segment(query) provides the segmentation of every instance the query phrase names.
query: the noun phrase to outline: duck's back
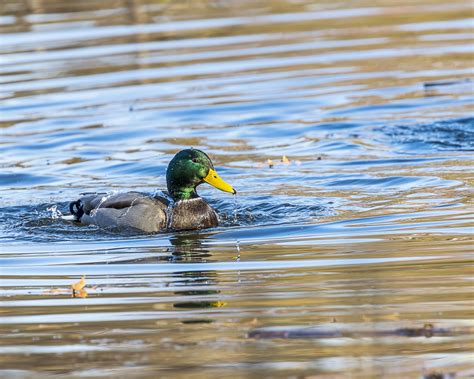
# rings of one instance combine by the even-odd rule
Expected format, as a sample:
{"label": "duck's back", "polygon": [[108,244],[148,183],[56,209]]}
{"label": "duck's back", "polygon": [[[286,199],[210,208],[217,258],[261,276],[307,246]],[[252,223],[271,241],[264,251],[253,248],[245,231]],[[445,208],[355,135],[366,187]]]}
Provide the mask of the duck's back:
{"label": "duck's back", "polygon": [[167,225],[167,204],[165,199],[151,197],[145,194],[134,192],[129,192],[112,195],[98,194],[87,195],[79,199],[81,209],[80,222],[87,225],[92,224],[96,225],[102,228],[113,229],[124,229],[137,230],[151,233],[165,230]]}

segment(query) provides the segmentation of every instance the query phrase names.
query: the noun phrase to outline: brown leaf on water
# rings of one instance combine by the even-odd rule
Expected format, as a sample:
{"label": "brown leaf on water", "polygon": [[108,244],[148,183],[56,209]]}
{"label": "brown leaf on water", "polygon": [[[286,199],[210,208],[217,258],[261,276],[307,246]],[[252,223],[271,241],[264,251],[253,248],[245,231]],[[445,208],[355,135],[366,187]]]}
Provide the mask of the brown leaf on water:
{"label": "brown leaf on water", "polygon": [[262,168],[260,167],[265,167],[265,165],[269,168],[273,168],[278,165],[282,164],[289,165],[293,164],[300,165],[303,163],[299,160],[291,160],[285,155],[283,155],[280,161],[274,161],[270,159],[266,159],[266,163],[257,163],[257,167]]}
{"label": "brown leaf on water", "polygon": [[72,297],[79,298],[86,298],[88,296],[88,292],[84,289],[82,289],[78,291],[74,291],[73,289],[73,293]]}
{"label": "brown leaf on water", "polygon": [[84,298],[88,296],[88,294],[86,290],[84,288],[86,284],[85,277],[86,276],[82,276],[79,282],[75,283],[71,285],[72,289],[72,297],[77,297]]}
{"label": "brown leaf on water", "polygon": [[72,284],[72,288],[74,291],[78,291],[82,290],[85,286],[86,284],[85,280],[85,276],[82,276],[79,282]]}
{"label": "brown leaf on water", "polygon": [[215,301],[217,302],[212,302],[211,301],[210,306],[219,308],[222,307],[226,306],[227,304],[226,302],[220,301]]}
{"label": "brown leaf on water", "polygon": [[[79,282],[72,284],[71,287],[72,291],[72,297],[75,297],[84,298],[88,296],[88,292],[86,291],[84,287],[86,286],[85,276],[82,276]],[[62,294],[66,295],[71,293],[67,288],[50,288],[52,289],[47,289],[43,291],[43,294]],[[98,286],[94,286],[92,288],[94,289]]]}

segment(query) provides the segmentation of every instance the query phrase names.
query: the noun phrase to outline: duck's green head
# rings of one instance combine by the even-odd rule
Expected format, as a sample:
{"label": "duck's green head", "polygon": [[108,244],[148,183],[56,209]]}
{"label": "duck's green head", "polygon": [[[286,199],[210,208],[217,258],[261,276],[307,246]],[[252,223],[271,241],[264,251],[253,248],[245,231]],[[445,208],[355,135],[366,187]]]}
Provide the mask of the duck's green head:
{"label": "duck's green head", "polygon": [[200,150],[191,148],[178,152],[169,163],[166,174],[168,191],[174,201],[182,200],[186,200],[198,197],[196,190],[197,186],[205,182],[223,191],[235,194],[236,192],[233,187],[220,178],[215,170],[211,161],[207,154]]}

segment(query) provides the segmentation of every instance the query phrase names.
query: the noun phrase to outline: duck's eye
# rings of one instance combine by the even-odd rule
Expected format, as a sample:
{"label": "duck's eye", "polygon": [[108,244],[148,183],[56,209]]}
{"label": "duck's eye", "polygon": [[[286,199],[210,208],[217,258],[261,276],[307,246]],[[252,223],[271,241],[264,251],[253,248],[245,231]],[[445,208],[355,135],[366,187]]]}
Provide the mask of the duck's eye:
{"label": "duck's eye", "polygon": [[192,162],[197,163],[198,163],[198,159],[197,158],[193,158],[192,161]]}

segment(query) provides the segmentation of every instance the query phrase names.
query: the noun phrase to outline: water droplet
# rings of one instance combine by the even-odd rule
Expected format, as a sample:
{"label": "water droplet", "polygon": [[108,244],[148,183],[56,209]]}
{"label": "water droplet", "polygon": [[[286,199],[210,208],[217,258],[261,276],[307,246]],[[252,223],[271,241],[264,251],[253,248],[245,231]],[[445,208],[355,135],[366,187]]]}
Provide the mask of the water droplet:
{"label": "water droplet", "polygon": [[236,262],[240,262],[240,242],[238,239],[236,242],[236,248],[237,254],[235,258]]}
{"label": "water droplet", "polygon": [[233,219],[234,224],[237,224],[238,216],[238,204],[237,197],[236,193],[233,194],[234,202],[234,208],[233,212],[234,220]]}
{"label": "water droplet", "polygon": [[98,210],[104,202],[108,200],[111,196],[117,192],[118,191],[115,191],[108,193],[101,198],[101,200],[95,209],[94,209],[90,212],[90,216],[94,217],[96,214]]}
{"label": "water droplet", "polygon": [[166,212],[167,214],[167,229],[171,229],[173,220],[173,212],[174,200],[172,199],[170,199]]}
{"label": "water droplet", "polygon": [[125,213],[124,213],[120,216],[118,217],[120,218],[125,217],[130,211],[134,205],[137,200],[139,200],[138,196],[137,198],[136,198],[132,201],[130,205],[127,209]]}

